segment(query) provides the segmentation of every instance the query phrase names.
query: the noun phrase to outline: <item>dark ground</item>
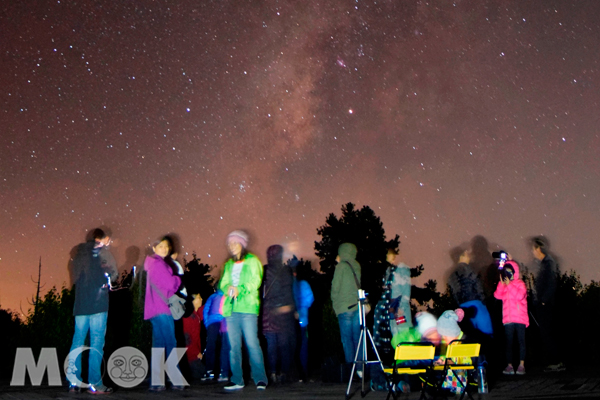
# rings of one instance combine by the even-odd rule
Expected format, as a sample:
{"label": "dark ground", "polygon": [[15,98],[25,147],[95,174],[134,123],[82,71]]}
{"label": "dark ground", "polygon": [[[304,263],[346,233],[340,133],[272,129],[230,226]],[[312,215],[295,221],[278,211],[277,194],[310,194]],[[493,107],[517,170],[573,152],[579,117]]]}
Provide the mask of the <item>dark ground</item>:
{"label": "dark ground", "polygon": [[[591,368],[575,366],[564,372],[556,373],[544,373],[538,370],[528,371],[526,376],[502,376],[497,379],[487,395],[473,394],[475,399],[520,399],[600,399],[600,367]],[[189,387],[184,391],[168,391],[160,393],[149,393],[146,386],[141,385],[133,389],[119,389],[113,394],[101,396],[115,399],[150,400],[188,398],[200,398],[271,399],[344,399],[347,384],[342,383],[336,384],[317,382],[307,383],[295,383],[282,386],[270,386],[264,391],[258,391],[253,383],[248,383],[243,390],[233,393],[224,392],[222,384],[200,384]],[[0,382],[0,400],[17,399],[88,399],[93,397],[89,393],[73,394],[67,393],[66,387],[10,387],[8,381]],[[385,400],[386,392],[368,392],[365,399]],[[361,399],[360,383],[355,382],[352,387],[354,392],[353,399]],[[399,399],[419,399],[419,393],[415,391],[409,395],[402,395]]]}

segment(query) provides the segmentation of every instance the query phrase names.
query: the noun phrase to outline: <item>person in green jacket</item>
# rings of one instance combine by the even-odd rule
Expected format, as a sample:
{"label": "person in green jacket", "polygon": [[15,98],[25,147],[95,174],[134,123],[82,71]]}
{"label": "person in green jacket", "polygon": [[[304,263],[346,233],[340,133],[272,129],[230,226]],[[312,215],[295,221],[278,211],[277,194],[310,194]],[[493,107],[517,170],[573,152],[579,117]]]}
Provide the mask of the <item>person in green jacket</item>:
{"label": "person in green jacket", "polygon": [[356,260],[357,249],[355,245],[351,243],[342,243],[338,249],[338,255],[331,290],[331,298],[334,311],[338,318],[342,343],[346,362],[349,363],[353,362],[360,337],[359,311],[357,306],[358,300],[358,291],[361,280],[361,269],[360,265]]}
{"label": "person in green jacket", "polygon": [[232,374],[230,383],[225,386],[225,390],[238,390],[244,388],[244,382],[242,368],[242,337],[247,347],[250,361],[251,375],[256,384],[257,389],[264,390],[267,385],[267,381],[262,350],[258,338],[258,317],[260,304],[259,289],[261,285],[263,276],[263,267],[259,258],[247,251],[248,237],[245,232],[237,230],[230,233],[227,238],[227,245],[231,258],[225,263],[222,277],[218,287],[224,294],[223,316],[226,320],[230,344],[230,366]]}

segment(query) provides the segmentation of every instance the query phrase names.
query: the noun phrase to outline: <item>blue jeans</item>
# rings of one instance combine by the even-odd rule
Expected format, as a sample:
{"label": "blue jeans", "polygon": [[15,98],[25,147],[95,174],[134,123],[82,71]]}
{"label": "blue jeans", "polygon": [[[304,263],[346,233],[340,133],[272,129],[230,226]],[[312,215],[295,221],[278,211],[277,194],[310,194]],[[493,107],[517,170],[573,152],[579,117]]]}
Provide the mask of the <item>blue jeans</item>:
{"label": "blue jeans", "polygon": [[[165,361],[176,346],[175,327],[173,318],[171,314],[160,314],[150,319],[152,326],[152,348],[165,348]],[[159,371],[160,367],[161,366],[153,364],[151,367],[153,371]]]}
{"label": "blue jeans", "polygon": [[[103,352],[107,322],[107,311],[90,315],[75,315],[75,329],[72,344],[70,351],[71,352],[84,346],[85,340],[89,331],[90,337],[90,345],[88,379],[89,383],[98,386],[102,386],[101,365],[103,357]],[[82,381],[81,372],[81,357],[79,354],[74,361],[69,356],[69,363],[73,362],[75,369],[75,377],[80,382]],[[79,386],[79,382],[72,382],[67,375],[70,382]]]}
{"label": "blue jeans", "polygon": [[232,373],[231,382],[240,385],[244,385],[242,366],[242,338],[246,345],[250,359],[251,375],[255,383],[262,382],[267,382],[262,351],[258,338],[258,316],[255,314],[239,313],[232,313],[231,317],[226,317],[227,326],[230,346],[230,366]]}
{"label": "blue jeans", "polygon": [[299,356],[300,364],[302,368],[302,378],[308,382],[308,335],[307,326],[301,326],[300,329],[300,337]]}
{"label": "blue jeans", "polygon": [[[204,354],[204,361],[205,359],[207,371],[214,371],[215,376],[222,375],[229,378],[229,340],[227,336],[227,332],[220,332],[221,322],[217,322],[210,325],[206,329],[207,333],[205,353]],[[217,363],[217,357],[220,362]],[[217,370],[217,365],[220,367]]]}
{"label": "blue jeans", "polygon": [[[338,319],[342,344],[344,349],[345,361],[349,363],[353,362],[355,357],[360,337],[360,326],[358,309],[354,311],[348,311],[337,315]],[[359,354],[359,360],[362,360],[362,354]]]}

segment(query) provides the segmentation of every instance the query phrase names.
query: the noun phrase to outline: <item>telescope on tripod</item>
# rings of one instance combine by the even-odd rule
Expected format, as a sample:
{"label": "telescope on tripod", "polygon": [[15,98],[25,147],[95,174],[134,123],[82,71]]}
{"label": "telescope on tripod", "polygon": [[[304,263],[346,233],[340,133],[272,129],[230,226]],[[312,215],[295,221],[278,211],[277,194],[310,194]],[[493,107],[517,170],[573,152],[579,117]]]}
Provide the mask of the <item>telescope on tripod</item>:
{"label": "telescope on tripod", "polygon": [[[372,336],[366,325],[365,314],[366,295],[365,291],[361,289],[358,289],[358,306],[360,330],[360,335],[350,376],[346,393],[346,399],[349,399],[350,395],[350,391],[355,370],[363,372],[359,376],[361,380],[361,398],[366,395],[365,385],[366,373],[365,375],[366,365],[378,363],[383,373],[384,368],[379,355]],[[370,345],[376,356],[377,360],[368,360],[367,355],[367,337],[368,337]]]}

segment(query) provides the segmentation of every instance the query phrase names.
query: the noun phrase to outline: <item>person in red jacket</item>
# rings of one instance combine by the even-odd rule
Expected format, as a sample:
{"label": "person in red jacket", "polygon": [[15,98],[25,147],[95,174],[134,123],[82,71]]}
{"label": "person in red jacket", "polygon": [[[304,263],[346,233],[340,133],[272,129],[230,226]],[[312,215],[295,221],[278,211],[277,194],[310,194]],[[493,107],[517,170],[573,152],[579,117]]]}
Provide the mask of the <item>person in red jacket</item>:
{"label": "person in red jacket", "polygon": [[[501,259],[499,267],[500,277],[494,296],[503,302],[503,323],[505,328],[506,344],[506,356],[508,364],[503,373],[507,375],[525,375],[524,359],[526,354],[525,339],[525,330],[529,323],[527,300],[527,290],[524,281],[519,278],[519,265],[515,262],[509,256],[507,262]],[[520,364],[516,370],[516,372],[511,361],[513,358],[513,339],[516,332],[519,345]]]}
{"label": "person in red jacket", "polygon": [[204,367],[202,363],[202,354],[200,333],[201,329],[201,324],[203,317],[203,300],[200,294],[193,294],[193,301],[194,311],[187,317],[183,317],[183,328],[186,344],[186,356],[189,364],[193,380],[200,380],[204,372]]}

